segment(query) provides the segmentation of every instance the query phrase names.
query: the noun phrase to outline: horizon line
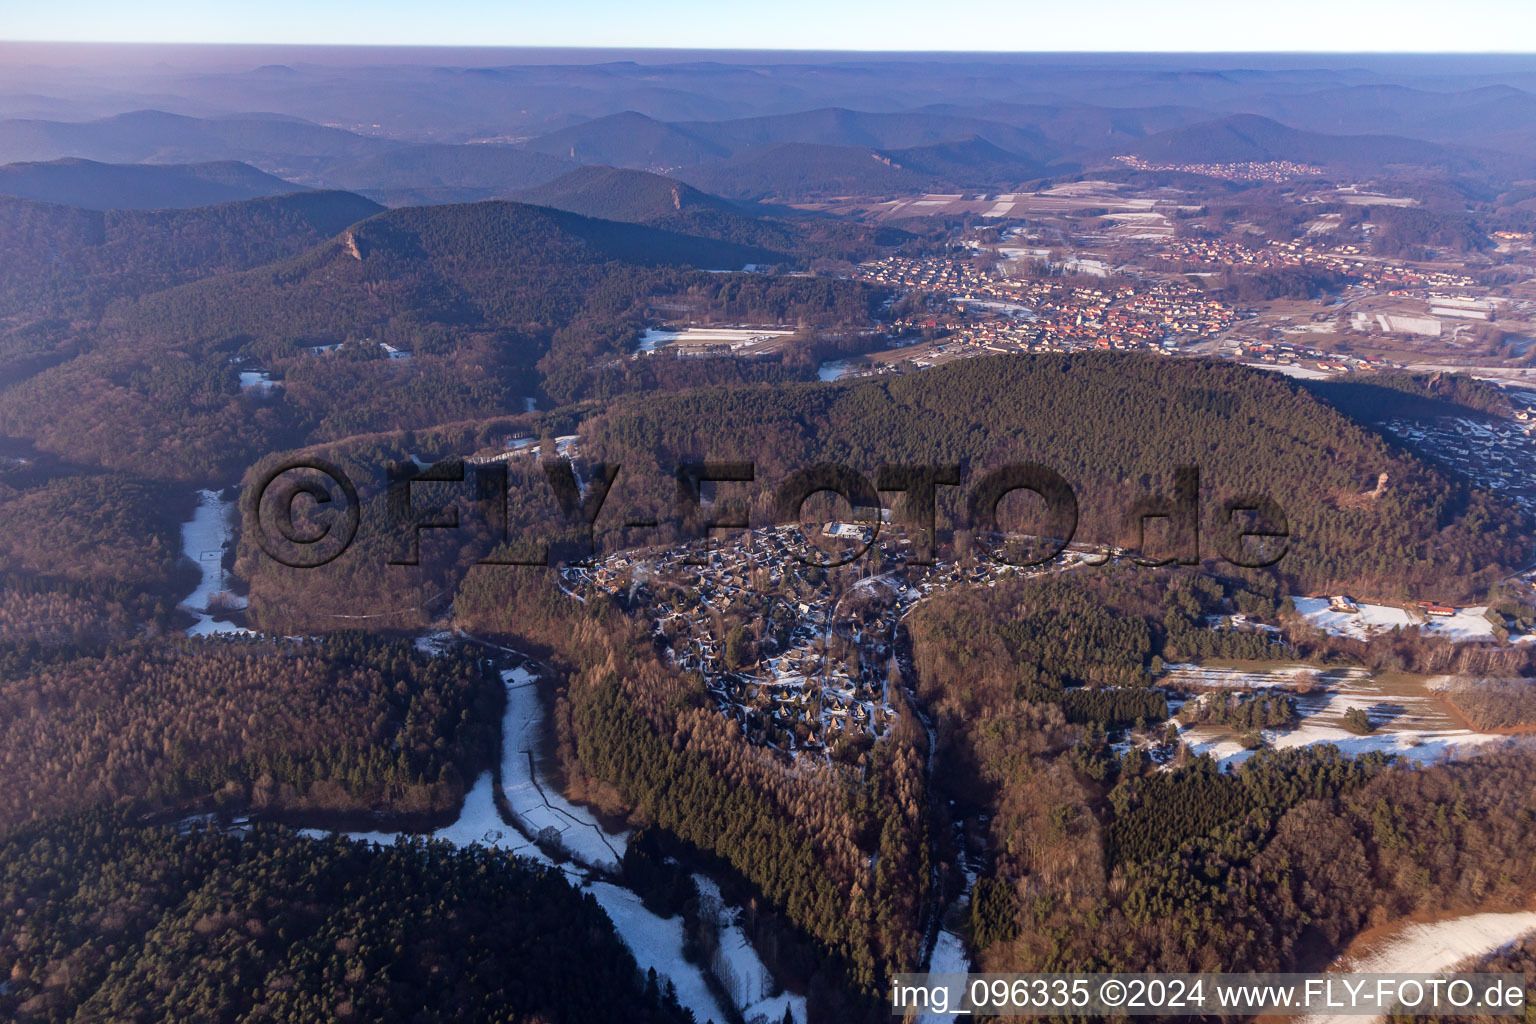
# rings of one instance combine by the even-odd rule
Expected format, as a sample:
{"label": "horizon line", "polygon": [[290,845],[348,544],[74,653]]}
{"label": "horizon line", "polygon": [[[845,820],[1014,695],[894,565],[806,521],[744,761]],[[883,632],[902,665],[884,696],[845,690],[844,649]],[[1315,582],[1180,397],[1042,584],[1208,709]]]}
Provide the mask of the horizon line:
{"label": "horizon line", "polygon": [[462,50],[555,52],[564,51],[629,53],[696,53],[955,56],[1166,56],[1171,57],[1254,56],[1399,57],[1475,56],[1536,58],[1536,50],[1466,49],[1429,50],[1403,49],[1323,49],[1301,50],[1279,49],[1075,49],[1061,48],[1006,50],[978,49],[922,49],[714,46],[629,46],[565,43],[518,44],[507,43],[333,42],[198,40],[9,39],[0,37],[0,48],[12,46],[89,46],[155,48],[187,48],[222,47],[251,49],[262,48],[453,51]]}

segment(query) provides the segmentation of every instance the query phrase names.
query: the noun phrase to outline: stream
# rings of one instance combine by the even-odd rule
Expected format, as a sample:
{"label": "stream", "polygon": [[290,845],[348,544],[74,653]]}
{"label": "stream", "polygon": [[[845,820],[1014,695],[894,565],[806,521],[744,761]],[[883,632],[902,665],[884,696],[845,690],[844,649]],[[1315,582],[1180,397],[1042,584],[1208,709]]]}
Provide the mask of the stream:
{"label": "stream", "polygon": [[[456,821],[427,835],[459,846],[484,845],[555,868],[602,906],[643,971],[654,967],[659,978],[673,983],[680,1003],[692,1011],[700,1024],[710,1020],[723,1024],[738,1017],[748,1023],[780,1024],[787,1008],[799,1024],[806,1020],[805,998],[784,992],[754,951],[738,921],[739,909],[724,903],[718,885],[702,873],[694,876],[703,904],[715,913],[720,949],[707,969],[735,1005],[726,1009],[717,998],[703,966],[690,963],[683,957],[684,929],[682,917],[662,918],[644,907],[639,895],[618,882],[621,861],[630,833],[608,831],[586,807],[569,802],[539,769],[539,743],[546,711],[534,676],[526,663],[501,672],[507,700],[502,724],[501,793],[515,820],[507,823],[497,806],[494,774],[483,772],[468,791]],[[235,537],[235,501],[222,500],[217,490],[199,490],[197,508],[181,529],[182,552],[200,569],[199,586],[178,605],[197,619],[187,635],[202,636],[251,632],[209,612],[209,600],[219,593],[226,608],[244,608],[245,601],[229,592],[234,578],[222,568],[223,550]],[[516,651],[436,631],[418,637],[417,648],[431,655],[462,638],[521,658]],[[354,840],[386,844],[410,833],[341,831]],[[330,829],[303,829],[311,837],[328,837]]]}

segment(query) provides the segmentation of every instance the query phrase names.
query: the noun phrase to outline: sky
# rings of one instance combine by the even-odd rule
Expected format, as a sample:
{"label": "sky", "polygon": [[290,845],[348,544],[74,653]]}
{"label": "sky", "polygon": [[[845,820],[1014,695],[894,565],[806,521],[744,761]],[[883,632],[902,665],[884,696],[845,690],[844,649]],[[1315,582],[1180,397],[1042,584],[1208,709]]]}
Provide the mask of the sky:
{"label": "sky", "polygon": [[905,51],[1438,52],[1536,53],[1536,2],[1527,0],[1302,0],[1089,0],[1077,4],[1060,0],[773,0],[767,3],[732,0],[419,0],[135,0],[0,0],[0,40],[140,42],[712,48]]}

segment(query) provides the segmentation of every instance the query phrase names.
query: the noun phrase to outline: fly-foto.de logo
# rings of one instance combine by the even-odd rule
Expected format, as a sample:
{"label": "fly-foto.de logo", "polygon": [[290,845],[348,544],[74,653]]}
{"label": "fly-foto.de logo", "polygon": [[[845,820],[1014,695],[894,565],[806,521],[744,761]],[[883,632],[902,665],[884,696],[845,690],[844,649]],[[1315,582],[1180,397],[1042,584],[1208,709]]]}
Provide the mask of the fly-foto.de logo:
{"label": "fly-foto.de logo", "polygon": [[[896,464],[880,466],[872,477],[847,466],[823,463],[794,471],[774,483],[766,501],[748,501],[759,482],[755,464],[741,461],[689,461],[676,465],[670,516],[625,513],[617,522],[631,540],[647,531],[666,531],[671,541],[703,537],[716,530],[761,528],[800,521],[809,502],[820,495],[841,501],[851,512],[838,536],[850,542],[834,554],[792,553],[803,564],[830,567],[859,559],[880,543],[881,528],[894,524],[909,538],[912,564],[932,564],[937,558],[939,504],[951,506],[950,529],[968,531],[979,554],[1000,563],[1023,567],[1050,562],[1074,543],[1081,509],[1076,491],[1058,471],[1034,462],[1017,462],[968,474],[959,465]],[[473,463],[453,458],[433,464],[391,463],[369,507],[378,509],[392,565],[419,565],[423,537],[430,532],[472,530],[490,543],[481,565],[551,566],[592,555],[597,522],[623,474],[620,464],[597,463],[579,468],[568,458],[541,460],[542,473],[523,477],[521,485],[542,488],[560,538],[517,536],[511,513],[516,493],[505,462]],[[1212,554],[1237,568],[1263,568],[1276,564],[1289,548],[1290,528],[1284,510],[1267,495],[1226,496],[1213,509],[1202,509],[1199,467],[1180,466],[1168,493],[1133,495],[1118,518],[1123,547],[1105,547],[1104,554],[1121,553],[1142,566],[1193,565]],[[319,568],[347,552],[359,535],[363,506],[357,487],[341,467],[321,459],[301,458],[270,467],[247,489],[243,504],[244,523],[263,553],[293,568]],[[1005,525],[1001,507],[1014,495],[1028,495],[1033,511],[1029,530]],[[1202,545],[1202,515],[1215,511],[1208,552]],[[754,520],[752,506],[767,509]]]}

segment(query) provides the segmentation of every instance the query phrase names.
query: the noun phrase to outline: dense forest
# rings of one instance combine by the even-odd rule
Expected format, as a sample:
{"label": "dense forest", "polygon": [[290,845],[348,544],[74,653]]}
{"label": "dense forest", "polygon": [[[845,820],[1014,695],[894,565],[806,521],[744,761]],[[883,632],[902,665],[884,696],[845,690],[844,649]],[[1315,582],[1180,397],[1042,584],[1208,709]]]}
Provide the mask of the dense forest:
{"label": "dense forest", "polygon": [[228,274],[297,255],[381,209],[375,203],[349,193],[303,193],[193,209],[149,211],[85,210],[0,196],[0,243],[7,255],[0,272],[0,381],[10,383],[89,347],[89,337],[80,333],[105,313],[108,305],[199,279]]}
{"label": "dense forest", "polygon": [[471,656],[428,657],[406,643],[363,634],[339,634],[317,641],[235,637],[209,640],[129,641],[75,657],[8,666],[0,681],[0,769],[11,784],[0,790],[0,826],[105,803],[151,811],[203,805],[291,814],[384,812],[408,821],[431,821],[455,810],[468,784],[493,758],[500,693]]}
{"label": "dense forest", "polygon": [[[732,388],[616,403],[581,426],[590,457],[642,467],[689,458],[756,460],[758,479],[775,486],[793,470],[830,460],[871,475],[879,464],[960,464],[973,485],[983,472],[1013,461],[1035,461],[1061,474],[1075,490],[1080,512],[1078,540],[1135,544],[1133,511],[1141,497],[1172,494],[1174,467],[1191,464],[1200,470],[1203,558],[1233,551],[1232,525],[1220,515],[1223,500],[1266,495],[1283,509],[1291,537],[1277,571],[1294,586],[1309,590],[1343,589],[1380,597],[1406,596],[1431,585],[1449,601],[1488,586],[1501,566],[1518,564],[1528,550],[1517,516],[1501,502],[1404,454],[1280,378],[1219,363],[1101,355],[978,357],[914,375],[834,387]],[[960,488],[940,488],[941,528],[959,521]],[[766,519],[772,497],[760,486],[754,510]],[[1372,491],[1383,472],[1389,481],[1381,494]]]}
{"label": "dense forest", "polygon": [[1459,679],[1448,688],[1447,696],[1458,712],[1480,731],[1528,731],[1536,728],[1536,682],[1528,678],[1474,678]]}
{"label": "dense forest", "polygon": [[124,583],[164,591],[171,580],[178,578],[180,553],[179,524],[191,510],[189,495],[121,474],[50,476],[41,483],[11,487],[0,472],[0,569],[33,571],[44,578],[95,581],[106,585]]}
{"label": "dense forest", "polygon": [[[1167,578],[1162,595],[1130,575],[1118,581],[1054,580],[948,595],[925,606],[910,622],[921,698],[938,718],[941,795],[955,800],[955,811],[982,832],[990,868],[973,891],[969,934],[980,970],[1305,970],[1320,967],[1358,932],[1407,915],[1524,907],[1532,880],[1530,860],[1521,854],[1536,830],[1536,755],[1528,746],[1497,750],[1477,759],[1423,768],[1375,755],[1351,760],[1329,746],[1258,752],[1229,774],[1181,749],[1168,770],[1153,771],[1142,747],[1113,757],[1105,741],[1115,721],[1072,724],[1036,677],[1073,681],[1117,661],[1132,681],[1161,638],[1178,634],[1146,613],[1162,605],[1171,628],[1181,606],[1208,609],[1242,597],[1197,577]],[[1258,726],[1289,716],[1287,703],[1229,697],[1191,712]],[[1054,621],[1033,611],[1049,605],[1069,610]]]}
{"label": "dense forest", "polygon": [[[262,266],[159,290],[144,284],[135,300],[108,306],[100,322],[31,324],[18,352],[38,350],[41,373],[0,392],[0,431],[81,463],[176,479],[229,479],[265,451],[364,432],[417,427],[522,410],[525,398],[546,393],[558,404],[583,396],[599,368],[630,355],[643,325],[655,315],[828,326],[867,326],[880,294],[866,285],[826,278],[704,273],[692,267],[732,269],[772,259],[766,251],[637,225],[598,220],[509,202],[394,210],[366,219],[313,249]],[[141,261],[156,266],[179,260],[201,265],[217,259],[193,241],[185,252],[174,245]],[[241,389],[238,372],[256,366],[279,381],[272,389]],[[63,391],[76,396],[75,416],[58,417],[52,399]],[[291,231],[283,237],[289,245],[304,234]]]}
{"label": "dense forest", "polygon": [[156,1024],[189,1022],[483,1021],[510,1024],[576,1024],[619,1019],[645,1024],[683,1024],[693,1019],[652,976],[645,978],[594,899],[573,889],[560,872],[485,849],[419,841],[381,847],[341,839],[309,840],[281,827],[257,824],[242,836],[209,828],[144,828],[100,812],[0,833],[0,976],[0,1016],[27,1024],[110,1019]]}

